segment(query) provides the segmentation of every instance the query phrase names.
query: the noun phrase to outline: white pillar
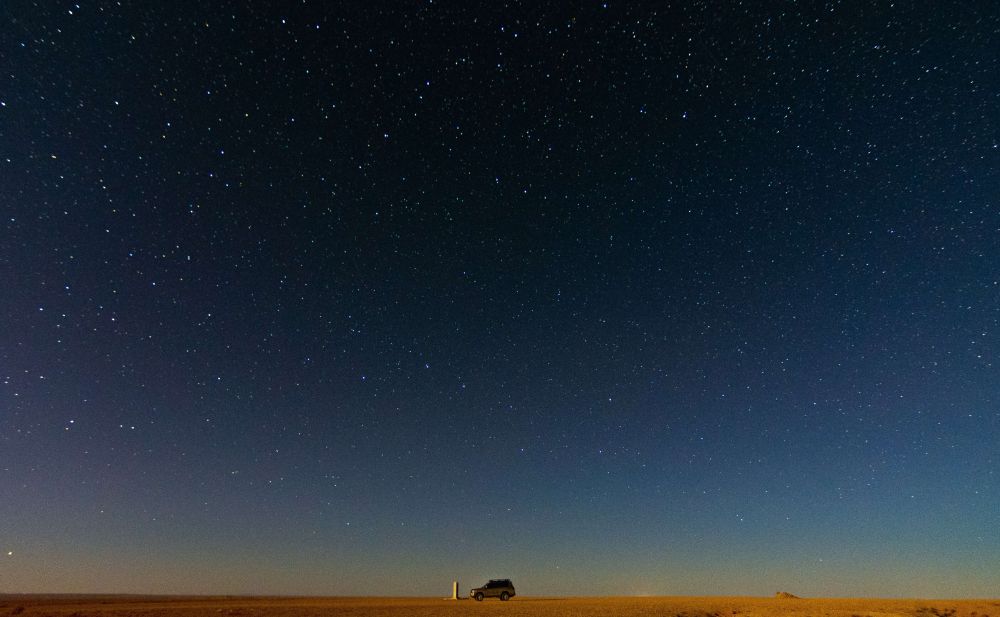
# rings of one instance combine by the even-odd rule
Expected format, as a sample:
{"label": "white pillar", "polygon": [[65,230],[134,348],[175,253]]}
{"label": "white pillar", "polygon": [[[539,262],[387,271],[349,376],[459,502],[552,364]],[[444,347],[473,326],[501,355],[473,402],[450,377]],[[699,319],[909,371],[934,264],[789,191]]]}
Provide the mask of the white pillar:
{"label": "white pillar", "polygon": [[456,600],[458,600],[458,581],[453,581],[453,588],[452,595],[451,599]]}

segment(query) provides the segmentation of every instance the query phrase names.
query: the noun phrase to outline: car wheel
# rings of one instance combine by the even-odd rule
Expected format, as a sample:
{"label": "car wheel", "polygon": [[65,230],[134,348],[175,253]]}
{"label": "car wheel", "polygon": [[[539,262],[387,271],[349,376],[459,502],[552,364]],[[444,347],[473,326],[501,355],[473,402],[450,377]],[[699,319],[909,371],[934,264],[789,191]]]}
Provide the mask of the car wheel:
{"label": "car wheel", "polygon": [[484,598],[484,594],[481,592],[477,592],[474,597],[476,601],[482,601]]}
{"label": "car wheel", "polygon": [[500,600],[505,601],[509,600],[509,593],[505,591],[500,594]]}

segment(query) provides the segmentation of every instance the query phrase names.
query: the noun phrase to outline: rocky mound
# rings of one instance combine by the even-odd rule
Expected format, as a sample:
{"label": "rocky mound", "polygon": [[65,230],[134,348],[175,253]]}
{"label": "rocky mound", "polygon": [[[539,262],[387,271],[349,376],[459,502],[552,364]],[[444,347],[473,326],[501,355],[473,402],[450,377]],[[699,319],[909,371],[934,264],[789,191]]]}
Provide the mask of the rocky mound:
{"label": "rocky mound", "polygon": [[782,591],[780,591],[775,594],[775,598],[780,599],[800,599],[799,597],[790,593]]}

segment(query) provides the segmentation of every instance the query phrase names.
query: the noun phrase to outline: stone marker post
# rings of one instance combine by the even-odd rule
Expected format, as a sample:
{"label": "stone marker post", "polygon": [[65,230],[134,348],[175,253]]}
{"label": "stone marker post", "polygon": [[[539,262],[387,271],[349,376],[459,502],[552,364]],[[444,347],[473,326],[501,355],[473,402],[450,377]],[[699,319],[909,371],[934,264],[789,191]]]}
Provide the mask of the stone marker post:
{"label": "stone marker post", "polygon": [[458,600],[458,581],[453,581],[453,588],[451,600]]}

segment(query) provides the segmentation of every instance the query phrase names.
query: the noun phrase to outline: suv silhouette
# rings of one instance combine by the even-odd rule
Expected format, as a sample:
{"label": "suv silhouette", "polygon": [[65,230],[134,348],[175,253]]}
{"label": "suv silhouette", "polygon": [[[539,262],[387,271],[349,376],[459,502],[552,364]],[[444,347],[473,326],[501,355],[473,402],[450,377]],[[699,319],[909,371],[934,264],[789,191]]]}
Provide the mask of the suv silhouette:
{"label": "suv silhouette", "polygon": [[494,579],[489,581],[481,587],[472,589],[469,596],[480,602],[486,597],[497,597],[504,602],[517,594],[512,583],[509,579]]}

